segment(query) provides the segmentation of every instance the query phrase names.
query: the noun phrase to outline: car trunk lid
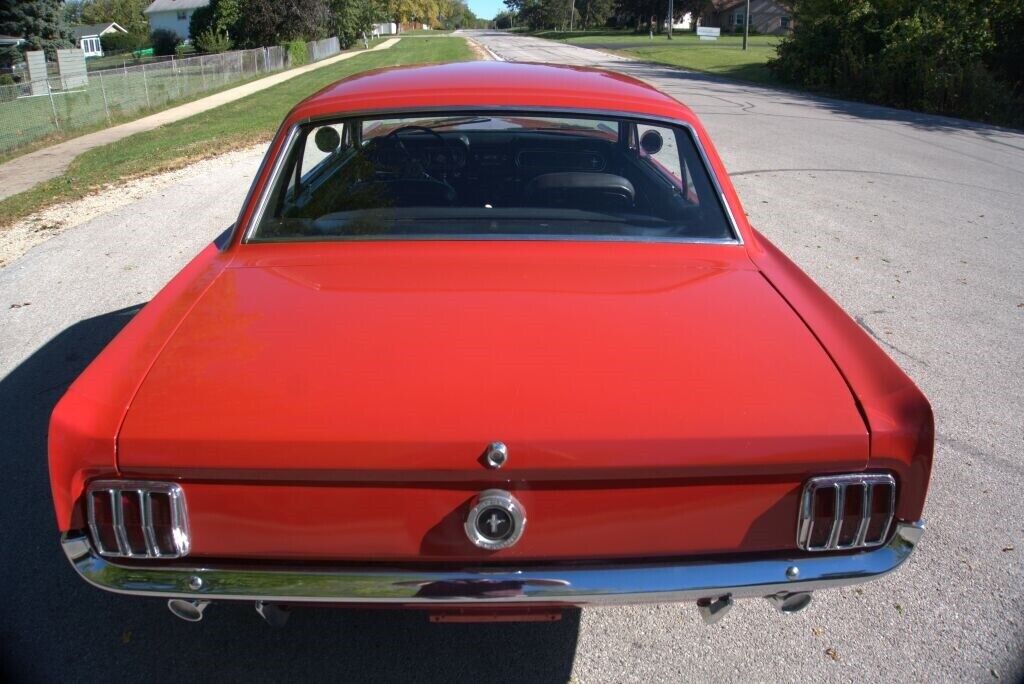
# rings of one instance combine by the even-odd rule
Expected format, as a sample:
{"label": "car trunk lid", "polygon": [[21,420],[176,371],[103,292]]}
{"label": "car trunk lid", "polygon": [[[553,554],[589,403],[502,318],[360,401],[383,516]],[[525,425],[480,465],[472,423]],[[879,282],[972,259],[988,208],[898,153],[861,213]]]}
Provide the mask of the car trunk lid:
{"label": "car trunk lid", "polygon": [[119,465],[125,471],[236,479],[317,480],[473,481],[490,478],[481,458],[487,444],[498,439],[509,446],[509,462],[501,472],[535,480],[779,475],[864,468],[868,454],[867,432],[843,379],[802,321],[751,265],[740,247],[671,244],[502,242],[370,242],[339,245],[253,245],[242,248],[246,256],[224,272],[182,322],[155,363],[128,411],[119,439]]}

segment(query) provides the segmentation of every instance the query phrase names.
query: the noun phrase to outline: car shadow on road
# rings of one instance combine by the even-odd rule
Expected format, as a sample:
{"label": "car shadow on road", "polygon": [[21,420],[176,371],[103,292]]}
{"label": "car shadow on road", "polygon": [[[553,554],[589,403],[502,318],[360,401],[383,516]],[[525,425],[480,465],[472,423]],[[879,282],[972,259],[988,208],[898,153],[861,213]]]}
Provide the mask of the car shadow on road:
{"label": "car shadow on road", "polygon": [[60,551],[45,460],[48,416],[68,385],[142,307],[137,305],[81,321],[57,335],[0,381],[0,471],[5,491],[0,500],[0,529],[5,591],[0,617],[0,652],[4,681],[185,680],[264,680],[547,681],[564,682],[570,678],[580,625],[580,611],[570,610],[559,623],[430,624],[426,612],[319,608],[295,610],[287,627],[276,629],[264,624],[249,604],[213,604],[198,625],[174,619],[161,600],[118,596],[90,587],[77,577]]}

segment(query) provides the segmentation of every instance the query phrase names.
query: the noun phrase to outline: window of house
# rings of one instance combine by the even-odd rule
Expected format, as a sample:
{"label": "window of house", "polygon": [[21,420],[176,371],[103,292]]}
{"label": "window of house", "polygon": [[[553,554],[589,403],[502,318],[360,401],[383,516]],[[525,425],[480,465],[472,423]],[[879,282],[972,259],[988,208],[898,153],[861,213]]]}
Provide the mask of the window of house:
{"label": "window of house", "polygon": [[736,26],[743,26],[745,17],[743,13],[736,13],[734,16],[734,22]]}
{"label": "window of house", "polygon": [[782,29],[790,29],[790,16],[782,16],[780,19],[780,24]]}
{"label": "window of house", "polygon": [[188,15],[187,11],[178,11],[177,14],[177,18],[179,21],[183,21],[188,19]]}

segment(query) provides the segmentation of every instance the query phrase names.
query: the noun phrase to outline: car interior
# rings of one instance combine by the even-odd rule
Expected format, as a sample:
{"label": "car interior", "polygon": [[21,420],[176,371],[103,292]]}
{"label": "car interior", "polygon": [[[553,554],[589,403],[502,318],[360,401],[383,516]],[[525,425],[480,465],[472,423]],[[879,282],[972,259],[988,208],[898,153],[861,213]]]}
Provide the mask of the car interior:
{"label": "car interior", "polygon": [[561,237],[634,238],[732,241],[734,237],[718,195],[688,129],[639,121],[483,113],[476,115],[390,119],[355,119],[311,124],[301,128],[253,238],[257,240],[429,237]]}

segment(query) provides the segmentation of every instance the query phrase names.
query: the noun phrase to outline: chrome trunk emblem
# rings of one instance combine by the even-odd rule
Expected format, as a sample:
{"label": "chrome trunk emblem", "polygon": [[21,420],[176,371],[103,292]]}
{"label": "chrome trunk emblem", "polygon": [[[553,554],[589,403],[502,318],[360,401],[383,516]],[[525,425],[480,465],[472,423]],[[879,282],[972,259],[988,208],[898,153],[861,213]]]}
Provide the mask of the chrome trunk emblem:
{"label": "chrome trunk emblem", "polygon": [[468,538],[477,547],[489,550],[497,550],[507,548],[513,545],[521,538],[526,526],[525,512],[521,504],[510,493],[500,490],[486,490],[478,496],[467,517],[464,527]]}

